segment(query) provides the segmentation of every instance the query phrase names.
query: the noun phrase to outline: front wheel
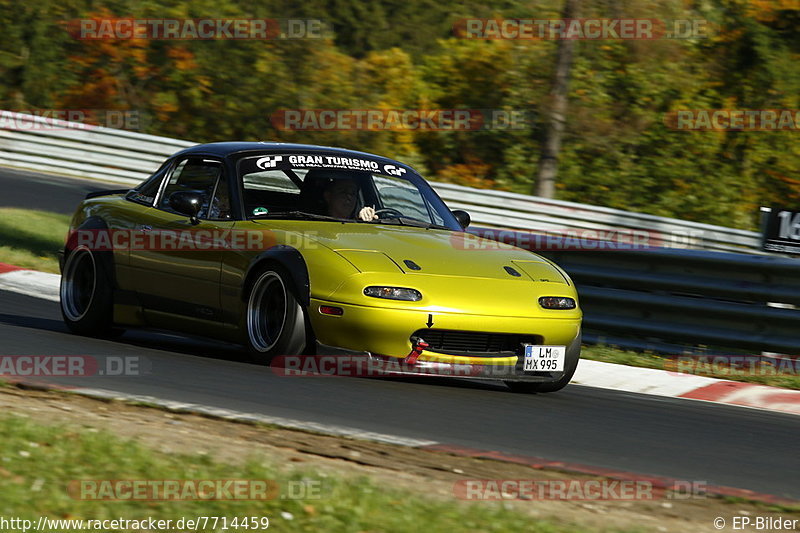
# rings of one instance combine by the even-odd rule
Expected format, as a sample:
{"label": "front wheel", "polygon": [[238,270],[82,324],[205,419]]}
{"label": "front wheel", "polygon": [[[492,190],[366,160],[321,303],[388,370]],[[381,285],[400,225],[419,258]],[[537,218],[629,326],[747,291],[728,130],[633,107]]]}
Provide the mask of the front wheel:
{"label": "front wheel", "polygon": [[80,246],[68,252],[60,282],[60,304],[63,320],[70,331],[78,334],[90,336],[105,336],[113,334],[113,290],[110,269],[112,268],[106,257],[93,253],[87,246]]}
{"label": "front wheel", "polygon": [[575,373],[580,356],[582,335],[580,333],[576,338],[567,348],[564,372],[561,378],[555,381],[541,383],[533,382],[505,381],[511,391],[519,393],[542,393],[555,392],[564,388],[571,380]]}
{"label": "front wheel", "polygon": [[299,355],[306,346],[306,330],[303,310],[290,284],[290,278],[278,266],[270,266],[257,274],[248,292],[245,319],[246,336],[245,343],[255,362],[267,363],[276,355]]}

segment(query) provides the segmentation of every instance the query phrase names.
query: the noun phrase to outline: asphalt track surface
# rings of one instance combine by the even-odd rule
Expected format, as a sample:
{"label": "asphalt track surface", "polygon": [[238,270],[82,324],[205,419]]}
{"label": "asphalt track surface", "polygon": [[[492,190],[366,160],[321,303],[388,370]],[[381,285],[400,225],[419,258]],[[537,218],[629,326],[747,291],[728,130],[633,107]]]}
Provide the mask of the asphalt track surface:
{"label": "asphalt track surface", "polygon": [[46,176],[19,170],[0,169],[0,207],[21,207],[55,212],[65,214],[72,214],[80,201],[84,198],[87,193],[107,189],[124,189],[125,185],[100,183],[95,181],[81,180],[63,177]]}
{"label": "asphalt track surface", "polygon": [[[800,500],[798,440],[800,436],[800,417],[751,409],[572,385],[556,394],[524,395],[510,393],[501,385],[435,378],[381,379],[281,377],[267,368],[249,363],[234,346],[155,332],[132,331],[113,341],[70,335],[61,321],[58,303],[0,291],[0,355],[90,355],[102,360],[106,356],[138,356],[150,372],[138,377],[101,376],[52,379],[61,385],[100,388],[255,413],[469,447],[537,457],[753,490]],[[1,204],[43,208],[69,213],[85,191],[107,187],[72,180],[72,191],[67,180],[0,170]]]}

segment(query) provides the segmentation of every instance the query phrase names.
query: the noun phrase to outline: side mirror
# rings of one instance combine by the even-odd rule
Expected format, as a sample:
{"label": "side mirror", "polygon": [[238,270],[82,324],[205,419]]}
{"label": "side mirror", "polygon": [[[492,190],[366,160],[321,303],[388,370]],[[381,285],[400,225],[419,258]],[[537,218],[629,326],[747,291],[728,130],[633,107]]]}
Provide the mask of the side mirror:
{"label": "side mirror", "polygon": [[471,221],[471,217],[470,217],[469,213],[463,210],[453,210],[452,213],[462,228],[466,229],[470,225]]}
{"label": "side mirror", "polygon": [[190,217],[190,221],[194,224],[198,223],[197,216],[202,206],[203,194],[193,191],[178,191],[173,193],[169,196],[168,201],[170,208],[178,213]]}

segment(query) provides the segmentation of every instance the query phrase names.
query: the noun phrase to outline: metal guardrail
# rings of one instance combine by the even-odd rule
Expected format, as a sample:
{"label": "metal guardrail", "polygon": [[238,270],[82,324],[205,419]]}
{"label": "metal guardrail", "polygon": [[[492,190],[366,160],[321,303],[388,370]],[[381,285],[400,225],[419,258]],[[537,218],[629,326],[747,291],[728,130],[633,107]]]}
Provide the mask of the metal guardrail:
{"label": "metal guardrail", "polygon": [[[645,238],[660,246],[758,253],[760,242],[759,233],[614,209],[493,190],[482,190],[446,183],[432,183],[435,189],[451,208],[468,210],[475,224],[493,227],[532,231],[554,235],[575,235],[580,238],[602,239],[611,232],[627,232],[637,238]],[[0,121],[0,165],[43,172],[110,181],[128,185],[138,184],[151,174],[167,156],[196,143],[115,129],[47,119],[30,115],[23,116],[13,113],[15,129],[4,129]],[[11,112],[0,111],[0,118]]]}
{"label": "metal guardrail", "polygon": [[115,129],[33,116],[21,116],[15,113],[0,111],[0,118],[6,113],[11,113],[14,129],[5,129],[0,125],[0,166],[34,170],[38,172],[101,180],[130,185],[138,184],[150,175],[169,155],[197,143]]}
{"label": "metal guardrail", "polygon": [[[592,246],[586,249],[527,248],[551,259],[570,274],[577,287],[584,314],[585,339],[637,349],[647,348],[657,352],[680,353],[686,346],[774,352],[800,355],[800,262],[789,258],[694,250],[624,247],[609,242],[607,247]],[[510,236],[489,228],[470,228],[470,233],[508,242]],[[518,242],[535,242],[516,233],[513,238]]]}
{"label": "metal guardrail", "polygon": [[545,234],[594,240],[606,240],[609,233],[626,232],[632,238],[647,239],[651,244],[672,248],[686,248],[753,253],[760,253],[760,234],[755,232],[603,207],[556,200],[501,191],[476,189],[452,184],[433,183],[434,187],[451,209],[463,209],[469,212],[474,223],[491,227],[532,231]]}

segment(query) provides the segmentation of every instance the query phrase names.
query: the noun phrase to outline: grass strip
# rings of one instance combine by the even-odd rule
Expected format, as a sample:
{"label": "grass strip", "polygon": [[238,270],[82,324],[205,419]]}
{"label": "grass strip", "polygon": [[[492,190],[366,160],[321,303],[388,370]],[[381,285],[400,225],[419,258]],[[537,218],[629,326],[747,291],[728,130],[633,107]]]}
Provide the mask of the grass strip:
{"label": "grass strip", "polygon": [[63,248],[71,216],[36,210],[13,208],[0,208],[0,262],[46,272],[59,273],[57,251]]}
{"label": "grass strip", "polygon": [[[0,422],[0,495],[0,514],[34,520],[41,516],[57,519],[123,519],[139,520],[149,517],[174,521],[182,517],[212,516],[223,517],[269,517],[271,529],[294,532],[324,531],[329,532],[376,531],[419,532],[485,531],[489,532],[524,531],[547,533],[579,532],[585,529],[535,519],[526,514],[509,509],[498,503],[483,502],[479,504],[447,501],[390,487],[379,486],[367,477],[346,478],[310,471],[284,470],[255,455],[238,466],[218,462],[207,454],[168,454],[93,428],[80,429],[42,424],[24,417],[2,416]],[[133,500],[111,501],[90,501],[74,498],[67,489],[71,480],[217,480],[221,479],[274,480],[281,489],[276,499],[255,501],[176,501],[160,502]],[[317,487],[319,499],[299,499],[286,497],[290,486],[298,493],[297,487]],[[248,531],[244,527],[229,530]],[[212,531],[210,526],[199,531]]]}

